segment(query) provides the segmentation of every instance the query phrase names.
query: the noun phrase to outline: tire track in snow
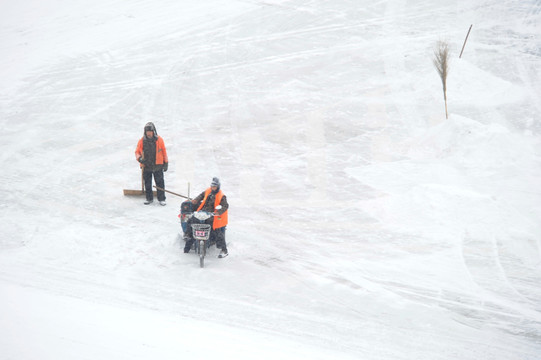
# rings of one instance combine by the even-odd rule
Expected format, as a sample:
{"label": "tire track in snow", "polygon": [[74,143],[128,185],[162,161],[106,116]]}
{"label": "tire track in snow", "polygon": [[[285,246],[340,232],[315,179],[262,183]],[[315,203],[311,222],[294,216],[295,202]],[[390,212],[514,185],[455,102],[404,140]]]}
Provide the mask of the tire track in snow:
{"label": "tire track in snow", "polygon": [[[495,237],[488,239],[475,238],[467,235],[463,237],[462,246],[462,254],[465,266],[471,276],[471,279],[483,289],[493,294],[498,295],[504,306],[508,306],[515,311],[528,316],[537,316],[538,320],[541,315],[536,307],[540,299],[530,299],[519,291],[517,289],[509,278],[506,268],[502,264],[502,249]],[[520,266],[518,261],[514,266]]]}

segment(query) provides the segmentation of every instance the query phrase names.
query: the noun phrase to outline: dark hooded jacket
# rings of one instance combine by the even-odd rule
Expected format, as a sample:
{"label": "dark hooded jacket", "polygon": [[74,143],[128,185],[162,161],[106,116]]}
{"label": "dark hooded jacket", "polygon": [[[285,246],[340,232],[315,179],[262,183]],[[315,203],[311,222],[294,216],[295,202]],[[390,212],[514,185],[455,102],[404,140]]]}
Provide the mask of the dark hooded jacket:
{"label": "dark hooded jacket", "polygon": [[[145,125],[143,137],[139,141],[135,153],[136,159],[141,163],[141,167],[144,167],[145,171],[157,171],[163,169],[164,164],[168,162],[167,152],[162,138],[157,133],[155,126],[151,121]],[[147,137],[146,133],[147,129],[151,129],[153,132],[153,137]]]}

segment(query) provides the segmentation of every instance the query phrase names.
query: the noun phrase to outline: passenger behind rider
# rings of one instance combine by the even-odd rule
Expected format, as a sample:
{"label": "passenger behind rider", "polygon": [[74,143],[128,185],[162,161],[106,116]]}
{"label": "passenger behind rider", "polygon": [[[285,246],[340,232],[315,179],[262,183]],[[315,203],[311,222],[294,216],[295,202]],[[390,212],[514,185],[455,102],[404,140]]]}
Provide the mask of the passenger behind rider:
{"label": "passenger behind rider", "polygon": [[[214,177],[211,182],[211,186],[192,200],[195,211],[205,211],[215,214],[209,220],[212,225],[212,232],[211,237],[214,236],[217,248],[221,249],[219,257],[224,257],[228,255],[227,246],[225,240],[225,232],[228,219],[228,203],[225,195],[220,188],[221,187],[220,180],[216,177]],[[186,232],[184,236],[186,243],[184,249],[184,254],[189,252],[194,241],[191,224],[195,221],[193,217],[188,220]]]}

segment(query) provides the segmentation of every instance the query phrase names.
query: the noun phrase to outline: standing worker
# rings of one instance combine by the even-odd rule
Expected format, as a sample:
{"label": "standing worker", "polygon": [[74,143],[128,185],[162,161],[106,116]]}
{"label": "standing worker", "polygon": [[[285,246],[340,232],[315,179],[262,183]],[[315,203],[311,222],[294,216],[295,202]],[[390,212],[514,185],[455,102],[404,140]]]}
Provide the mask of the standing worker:
{"label": "standing worker", "polygon": [[[146,200],[143,204],[147,205],[153,203],[152,176],[158,188],[165,189],[164,180],[164,173],[168,168],[168,158],[166,148],[163,139],[157,133],[155,126],[152,122],[148,122],[144,128],[144,135],[139,141],[135,152],[135,156],[143,172]],[[165,192],[157,188],[157,195],[160,205],[165,206],[166,202]]]}

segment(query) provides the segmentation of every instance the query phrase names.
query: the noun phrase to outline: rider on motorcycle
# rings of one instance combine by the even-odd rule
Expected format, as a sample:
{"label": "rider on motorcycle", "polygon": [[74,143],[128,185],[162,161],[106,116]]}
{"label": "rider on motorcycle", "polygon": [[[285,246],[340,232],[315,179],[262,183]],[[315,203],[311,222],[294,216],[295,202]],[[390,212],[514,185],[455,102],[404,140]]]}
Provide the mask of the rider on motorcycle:
{"label": "rider on motorcycle", "polygon": [[[228,252],[225,240],[225,231],[228,220],[228,204],[226,196],[220,189],[220,180],[216,177],[214,177],[211,182],[211,186],[191,201],[197,211],[206,211],[214,214],[215,215],[208,220],[212,227],[211,237],[214,237],[217,248],[221,249],[219,257],[224,257],[228,255]],[[193,217],[187,221],[187,229],[184,236],[186,243],[184,249],[184,254],[189,252],[194,241],[191,224],[195,221]]]}

